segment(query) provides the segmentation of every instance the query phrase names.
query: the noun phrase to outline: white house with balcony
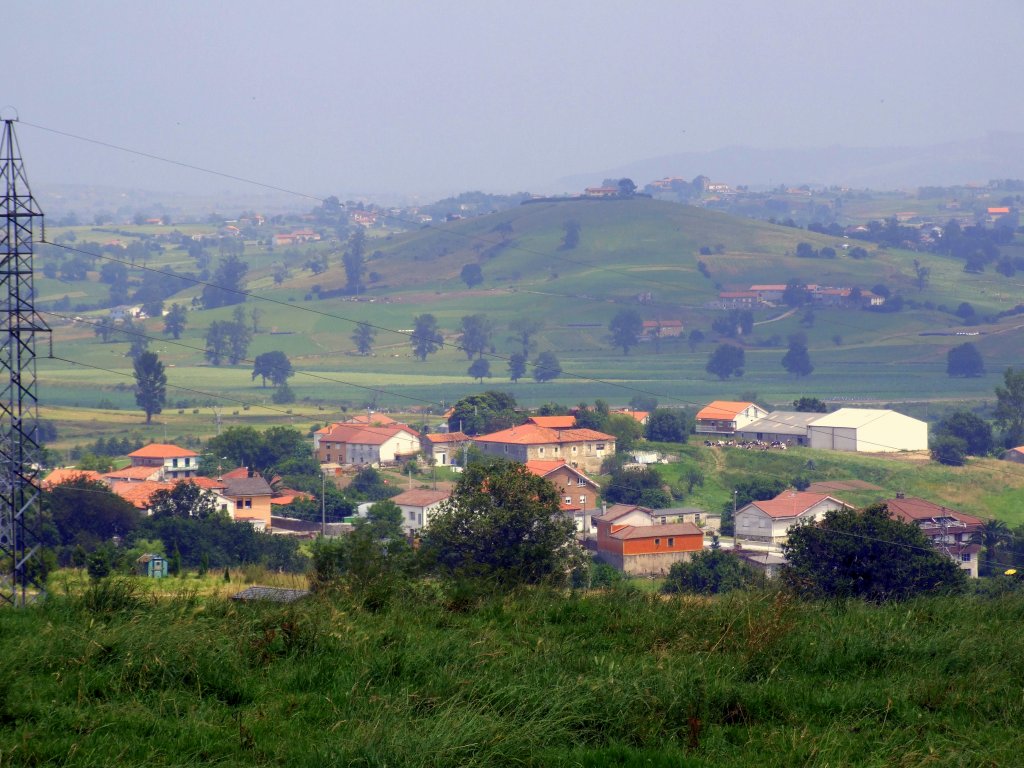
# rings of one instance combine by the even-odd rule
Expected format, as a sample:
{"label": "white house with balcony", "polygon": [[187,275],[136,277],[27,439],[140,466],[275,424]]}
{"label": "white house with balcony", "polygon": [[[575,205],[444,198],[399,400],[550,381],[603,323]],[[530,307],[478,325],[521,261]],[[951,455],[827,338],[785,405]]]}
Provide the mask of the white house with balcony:
{"label": "white house with balcony", "polygon": [[720,401],[714,401],[699,411],[696,417],[695,432],[699,434],[731,436],[754,421],[768,416],[769,412],[752,402]]}

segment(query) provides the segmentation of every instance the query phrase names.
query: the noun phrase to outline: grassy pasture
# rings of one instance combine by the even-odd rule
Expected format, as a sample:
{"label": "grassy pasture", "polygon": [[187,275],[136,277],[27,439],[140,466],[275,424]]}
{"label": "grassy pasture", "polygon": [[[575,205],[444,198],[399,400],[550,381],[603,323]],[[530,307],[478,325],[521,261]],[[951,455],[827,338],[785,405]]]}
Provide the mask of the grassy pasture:
{"label": "grassy pasture", "polygon": [[467,606],[447,599],[426,583],[404,590],[401,602],[372,613],[345,599],[317,599],[289,606],[242,605],[183,589],[174,597],[155,598],[114,583],[75,597],[55,597],[42,607],[0,613],[0,666],[9,684],[0,700],[0,757],[14,765],[236,765],[569,766],[1014,765],[1024,743],[1020,734],[1024,641],[1016,629],[1024,613],[1023,597],[923,599],[900,605],[802,603],[760,592],[714,600],[661,598],[636,591],[580,595],[529,592]]}

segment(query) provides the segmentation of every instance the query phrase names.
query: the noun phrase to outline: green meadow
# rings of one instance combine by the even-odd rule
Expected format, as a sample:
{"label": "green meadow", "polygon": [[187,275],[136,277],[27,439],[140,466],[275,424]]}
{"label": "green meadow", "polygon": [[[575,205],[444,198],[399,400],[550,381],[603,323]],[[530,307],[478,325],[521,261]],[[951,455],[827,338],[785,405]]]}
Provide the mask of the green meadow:
{"label": "green meadow", "polygon": [[1018,628],[1024,614],[1020,591],[995,598],[965,597],[917,599],[903,604],[807,603],[768,591],[718,598],[665,598],[640,590],[566,594],[534,590],[466,603],[425,582],[412,585],[394,602],[370,610],[344,597],[308,599],[288,606],[235,603],[222,597],[199,597],[187,580],[171,579],[182,586],[172,597],[156,597],[137,581],[105,581],[25,610],[0,612],[0,666],[5,685],[0,696],[0,757],[6,765],[201,766],[705,766],[1015,766],[1022,748],[1024,641]]}

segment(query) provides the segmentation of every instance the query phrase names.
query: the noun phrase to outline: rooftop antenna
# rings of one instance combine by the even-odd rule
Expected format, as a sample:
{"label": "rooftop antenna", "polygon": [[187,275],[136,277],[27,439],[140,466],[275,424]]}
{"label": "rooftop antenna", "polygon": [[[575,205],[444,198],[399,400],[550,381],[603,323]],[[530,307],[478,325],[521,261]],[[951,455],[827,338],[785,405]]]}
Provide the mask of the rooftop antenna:
{"label": "rooftop antenna", "polygon": [[[40,580],[40,490],[38,474],[41,467],[42,449],[37,440],[38,408],[36,365],[36,336],[51,332],[34,308],[33,260],[34,224],[39,219],[41,239],[45,241],[41,212],[31,194],[14,129],[18,116],[13,108],[0,108],[0,197],[0,340],[0,515],[0,600],[19,608],[44,595],[46,586]],[[48,341],[52,357],[52,336]]]}

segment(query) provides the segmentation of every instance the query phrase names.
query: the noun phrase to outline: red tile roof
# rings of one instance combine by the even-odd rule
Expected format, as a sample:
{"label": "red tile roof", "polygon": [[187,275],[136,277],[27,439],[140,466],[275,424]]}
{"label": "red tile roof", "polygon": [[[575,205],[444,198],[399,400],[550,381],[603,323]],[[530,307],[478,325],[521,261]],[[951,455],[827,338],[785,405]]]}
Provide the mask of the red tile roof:
{"label": "red tile roof", "polygon": [[150,499],[155,492],[161,490],[169,490],[174,486],[169,483],[150,481],[141,481],[143,482],[117,483],[112,487],[112,491],[139,509],[148,509],[150,505]]}
{"label": "red tile roof", "polygon": [[749,407],[756,405],[750,402],[724,401],[713,401],[698,412],[696,418],[699,420],[707,419],[714,420],[734,419],[737,415]]}
{"label": "red tile roof", "polygon": [[690,535],[698,534],[703,536],[703,531],[693,523],[678,523],[674,524],[643,526],[626,526],[609,534],[612,538],[633,540],[634,539]]}
{"label": "red tile roof", "polygon": [[129,458],[171,458],[194,457],[198,456],[197,452],[171,444],[164,444],[154,443],[145,446],[129,454]]}
{"label": "red tile roof", "polygon": [[555,471],[563,467],[587,481],[596,486],[596,483],[591,479],[582,471],[577,468],[570,465],[563,459],[555,460],[530,460],[526,462],[525,466],[531,473],[541,477],[545,477]]}
{"label": "red tile roof", "polygon": [[245,467],[238,467],[238,468],[230,470],[219,475],[220,480],[239,479],[249,477],[249,470]]}
{"label": "red tile roof", "polygon": [[529,423],[475,438],[479,442],[487,442],[524,445],[541,445],[574,442],[597,441],[608,441],[615,440],[614,436],[588,429],[568,429],[556,430]]}
{"label": "red tile roof", "polygon": [[463,432],[456,431],[445,433],[429,433],[425,435],[426,439],[433,444],[440,444],[458,442],[462,442],[472,439]]}
{"label": "red tile roof", "polygon": [[916,522],[930,520],[936,518],[951,517],[967,525],[982,525],[984,520],[917,497],[908,497],[906,498],[887,499],[883,501],[887,506],[892,516],[905,522]]}
{"label": "red tile roof", "polygon": [[575,427],[576,423],[575,416],[569,415],[559,415],[557,416],[533,416],[529,417],[529,421],[538,426],[554,429],[565,429]]}
{"label": "red tile roof", "polygon": [[405,425],[383,426],[364,426],[356,424],[339,424],[328,434],[321,438],[321,446],[326,442],[367,445],[381,445],[401,432],[405,432],[416,436],[416,432]]}
{"label": "red tile roof", "polygon": [[810,508],[826,499],[830,499],[844,506],[850,506],[830,495],[809,492],[791,491],[785,491],[773,499],[755,501],[750,503],[773,519],[796,517],[805,512]]}
{"label": "red tile roof", "polygon": [[102,482],[102,477],[99,473],[92,470],[86,470],[74,468],[57,468],[48,474],[43,480],[41,484],[44,489],[48,489],[54,486],[77,481],[82,479],[91,481]]}
{"label": "red tile roof", "polygon": [[424,507],[445,500],[451,496],[451,492],[428,489],[411,489],[389,499],[396,504],[400,505]]}
{"label": "red tile roof", "polygon": [[311,494],[291,489],[285,489],[281,491],[270,500],[271,505],[288,505],[299,499],[306,500],[310,500],[314,498]]}
{"label": "red tile roof", "polygon": [[104,472],[103,477],[111,480],[147,480],[156,475],[160,474],[162,468],[151,466],[131,466],[105,473]]}
{"label": "red tile roof", "polygon": [[636,505],[620,504],[609,506],[604,514],[599,517],[594,518],[595,521],[599,520],[603,522],[612,522],[634,511],[639,511],[650,516],[653,512],[648,508]]}

